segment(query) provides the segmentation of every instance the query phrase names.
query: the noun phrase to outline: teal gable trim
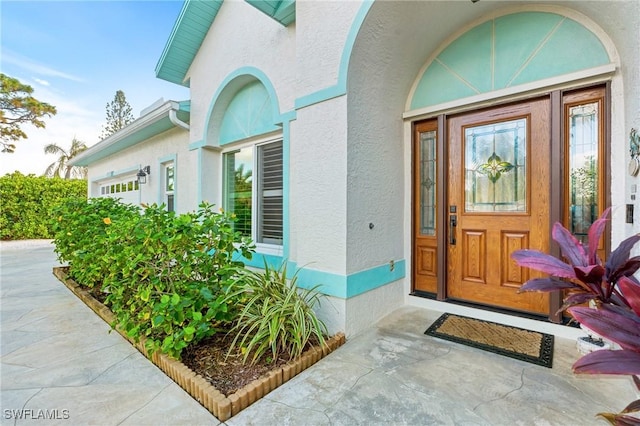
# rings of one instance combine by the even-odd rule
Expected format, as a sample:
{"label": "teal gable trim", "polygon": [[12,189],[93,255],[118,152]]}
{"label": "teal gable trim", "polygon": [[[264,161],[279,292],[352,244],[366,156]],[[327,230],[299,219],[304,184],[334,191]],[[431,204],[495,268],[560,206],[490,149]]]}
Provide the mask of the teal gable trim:
{"label": "teal gable trim", "polygon": [[412,110],[440,104],[466,97],[511,87],[609,64],[610,59],[601,41],[589,30],[577,22],[564,16],[545,12],[523,12],[498,17],[473,28],[453,41],[432,61],[418,81],[411,102]]}
{"label": "teal gable trim", "polygon": [[249,4],[286,27],[295,21],[295,0],[244,0]]}
{"label": "teal gable trim", "polygon": [[228,105],[224,114],[220,128],[219,144],[224,145],[236,141],[272,132],[281,129],[274,122],[273,106],[268,92],[260,81],[255,81],[246,85],[239,90]]}
{"label": "teal gable trim", "polygon": [[349,64],[355,42],[358,34],[367,15],[373,4],[373,0],[367,0],[361,6],[355,17],[346,40],[342,54],[340,64],[337,84],[301,97],[295,100],[295,108],[300,109],[314,104],[323,102],[346,94],[348,73]]}
{"label": "teal gable trim", "polygon": [[224,0],[199,1],[195,0],[186,0],[171,33],[155,69],[156,76],[161,79],[184,86],[189,87],[189,82],[184,80],[187,72],[197,53]]}

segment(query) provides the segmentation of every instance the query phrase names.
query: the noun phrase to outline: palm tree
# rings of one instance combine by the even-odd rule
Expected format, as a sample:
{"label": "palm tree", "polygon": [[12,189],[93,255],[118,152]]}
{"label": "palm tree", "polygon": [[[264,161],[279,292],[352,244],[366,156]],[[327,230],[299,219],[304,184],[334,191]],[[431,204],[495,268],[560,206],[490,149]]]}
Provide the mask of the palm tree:
{"label": "palm tree", "polygon": [[67,152],[65,149],[54,143],[49,144],[44,147],[44,152],[47,154],[51,154],[58,155],[58,159],[53,163],[48,166],[44,173],[45,176],[50,177],[61,177],[65,179],[78,178],[85,179],[87,174],[87,167],[73,166],[68,165],[68,162],[73,158],[88,148],[85,143],[74,137],[72,141],[70,149]]}

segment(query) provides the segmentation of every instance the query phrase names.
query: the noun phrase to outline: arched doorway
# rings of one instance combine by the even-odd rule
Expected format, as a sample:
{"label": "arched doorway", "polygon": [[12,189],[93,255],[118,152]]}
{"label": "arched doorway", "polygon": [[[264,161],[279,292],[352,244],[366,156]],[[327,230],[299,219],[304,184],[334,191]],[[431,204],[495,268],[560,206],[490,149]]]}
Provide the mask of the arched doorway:
{"label": "arched doorway", "polygon": [[[532,276],[510,262],[509,255],[514,249],[531,247],[550,251],[550,224],[567,216],[569,188],[565,187],[570,166],[559,159],[572,147],[563,131],[568,119],[572,96],[590,103],[607,102],[608,83],[617,69],[611,43],[599,41],[603,33],[590,31],[594,24],[584,25],[571,17],[580,15],[557,7],[524,11],[525,7],[502,12],[484,8],[486,18],[473,18],[473,12],[450,9],[450,5],[429,2],[392,10],[377,2],[371,9],[354,46],[348,79],[350,147],[366,143],[371,155],[379,154],[384,143],[389,167],[404,169],[404,178],[381,183],[381,187],[394,188],[379,197],[393,206],[397,199],[407,207],[401,218],[395,210],[388,214],[405,223],[403,242],[410,265],[408,291],[442,300],[455,300],[547,316],[560,305],[539,295],[517,295],[518,286]],[[425,204],[417,195],[421,191],[420,161],[433,162],[436,181],[426,185],[441,185]],[[599,110],[596,144],[601,165],[607,163],[607,110]],[[419,210],[422,204],[434,210],[429,216],[435,229],[420,231],[426,213]],[[432,138],[431,157],[421,158],[420,141]],[[497,133],[514,135],[508,149],[495,142]],[[492,135],[481,149],[470,141],[481,132]],[[577,37],[583,45],[567,56],[568,43]],[[605,205],[608,191],[601,185],[597,209]],[[606,170],[599,168],[601,184],[606,181]],[[399,22],[418,32],[410,36]],[[501,295],[483,290],[494,286]],[[363,156],[364,149],[354,149],[355,156]],[[408,81],[408,70],[414,70],[413,79]],[[398,109],[405,122],[396,120]],[[371,130],[364,129],[363,116]],[[397,191],[396,185],[403,185],[404,192]],[[547,66],[556,53],[558,60]],[[379,195],[359,194],[370,199]],[[473,186],[485,192],[471,192]],[[418,283],[425,276],[430,283]],[[423,60],[418,66],[415,54]],[[587,96],[594,89],[598,95]]]}

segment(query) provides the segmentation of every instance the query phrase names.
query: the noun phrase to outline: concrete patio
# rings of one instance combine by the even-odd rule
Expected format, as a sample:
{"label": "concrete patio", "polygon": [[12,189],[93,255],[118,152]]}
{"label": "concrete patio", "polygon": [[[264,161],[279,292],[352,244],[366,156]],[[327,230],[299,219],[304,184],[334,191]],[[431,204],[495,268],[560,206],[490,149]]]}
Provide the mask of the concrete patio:
{"label": "concrete patio", "polygon": [[[553,369],[549,369],[426,336],[422,333],[442,312],[407,306],[399,309],[366,331],[349,339],[344,346],[226,422],[230,425],[356,425],[388,424],[425,425],[572,425],[607,424],[594,416],[600,411],[618,411],[638,396],[629,378],[577,376],[572,374],[571,365],[579,357],[573,340],[556,337]],[[46,241],[1,242],[0,332],[2,424],[29,424],[118,425],[122,424],[215,425],[221,423],[116,333],[109,333],[109,327],[52,275],[51,270],[57,264],[52,245]]]}

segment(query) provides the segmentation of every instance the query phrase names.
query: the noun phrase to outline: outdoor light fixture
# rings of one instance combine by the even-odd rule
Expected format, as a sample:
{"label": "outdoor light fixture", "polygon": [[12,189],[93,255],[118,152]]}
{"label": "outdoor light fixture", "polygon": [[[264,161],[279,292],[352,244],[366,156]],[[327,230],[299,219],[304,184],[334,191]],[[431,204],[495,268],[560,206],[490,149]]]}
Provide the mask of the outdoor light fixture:
{"label": "outdoor light fixture", "polygon": [[147,175],[150,175],[150,166],[148,165],[138,171],[137,175],[138,181],[141,184],[146,184],[147,180]]}

